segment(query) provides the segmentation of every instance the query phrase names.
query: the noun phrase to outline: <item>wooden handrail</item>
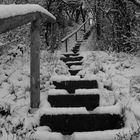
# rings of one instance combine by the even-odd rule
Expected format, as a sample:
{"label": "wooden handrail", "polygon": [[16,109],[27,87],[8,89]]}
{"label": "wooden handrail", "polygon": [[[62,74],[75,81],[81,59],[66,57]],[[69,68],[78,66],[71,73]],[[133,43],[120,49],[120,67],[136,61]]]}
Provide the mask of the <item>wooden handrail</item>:
{"label": "wooden handrail", "polygon": [[88,19],[82,24],[74,31],[65,37],[61,40],[62,44],[64,41],[66,45],[66,53],[68,51],[68,47],[67,49],[68,45],[67,43],[69,43],[66,41],[74,35],[75,35],[75,40],[77,40],[77,35],[79,34],[77,34],[80,29],[84,26],[84,30],[85,32],[85,27],[86,23],[90,20],[89,16]]}
{"label": "wooden handrail", "polygon": [[71,37],[77,32],[88,22],[90,18],[89,18],[82,24],[74,31],[62,39],[61,42],[63,42]]}
{"label": "wooden handrail", "polygon": [[[32,110],[39,108],[40,102],[40,49],[41,43],[40,30],[40,26],[42,17],[48,21],[49,22],[55,22],[55,17],[45,9],[38,5],[2,5],[0,9],[0,34],[3,33],[4,33],[18,27],[28,23],[31,22],[31,46],[30,44],[31,52],[30,50],[31,54],[30,60],[31,58],[30,71],[30,80],[31,94],[30,103]],[[5,16],[2,15],[2,11],[3,12],[8,14]],[[10,11],[6,12],[9,7]],[[18,9],[17,11],[15,10]]]}

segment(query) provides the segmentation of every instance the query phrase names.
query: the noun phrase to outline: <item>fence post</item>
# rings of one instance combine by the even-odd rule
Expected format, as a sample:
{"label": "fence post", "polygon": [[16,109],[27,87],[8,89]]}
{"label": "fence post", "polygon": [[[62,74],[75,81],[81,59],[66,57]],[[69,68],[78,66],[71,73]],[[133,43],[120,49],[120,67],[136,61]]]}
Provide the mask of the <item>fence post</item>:
{"label": "fence post", "polygon": [[30,71],[31,77],[30,79],[31,93],[30,103],[32,110],[39,108],[40,102],[40,48],[41,44],[40,33],[40,20],[39,18],[35,20],[31,23],[31,46],[30,44],[31,48],[31,60]]}

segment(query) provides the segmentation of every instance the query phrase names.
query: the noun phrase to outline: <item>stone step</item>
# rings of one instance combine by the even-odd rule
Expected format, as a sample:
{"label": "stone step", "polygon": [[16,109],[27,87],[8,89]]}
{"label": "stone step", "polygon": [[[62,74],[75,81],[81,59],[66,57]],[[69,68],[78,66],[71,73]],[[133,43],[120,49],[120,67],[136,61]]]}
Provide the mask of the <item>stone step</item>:
{"label": "stone step", "polygon": [[77,49],[78,48],[74,48],[73,47],[72,52],[75,54],[79,52],[79,48]]}
{"label": "stone step", "polygon": [[55,89],[62,89],[66,90],[70,93],[75,93],[75,90],[78,89],[94,89],[98,88],[98,84],[97,80],[76,80],[78,81],[74,80],[70,80],[72,81],[52,81],[52,83],[55,87]]}
{"label": "stone step", "polygon": [[124,125],[123,117],[122,117],[118,114],[59,114],[55,115],[57,114],[52,115],[54,114],[46,115],[48,114],[43,114],[40,119],[40,126],[46,126],[50,127],[51,131],[54,132],[59,132],[63,134],[64,135],[70,135],[75,132],[82,132],[99,131],[110,130],[115,129],[119,129],[125,126]]}
{"label": "stone step", "polygon": [[82,44],[77,44],[72,48],[78,50],[80,49],[80,45]]}
{"label": "stone step", "polygon": [[79,56],[81,54],[77,53],[70,52],[62,54],[63,55],[66,57],[75,56]]}
{"label": "stone step", "polygon": [[51,105],[51,107],[86,107],[87,110],[91,110],[95,109],[98,105],[99,107],[99,98],[100,100],[99,94],[76,94],[78,95],[74,94],[61,94],[59,95],[48,95],[48,100]]}
{"label": "stone step", "polygon": [[82,65],[83,62],[81,61],[70,61],[65,64],[70,68],[72,65]]}
{"label": "stone step", "polygon": [[81,56],[77,56],[75,57],[62,57],[59,59],[65,62],[72,61],[80,61],[84,58]]}
{"label": "stone step", "polygon": [[69,69],[70,74],[74,76],[75,75],[82,69],[72,70],[74,69]]}

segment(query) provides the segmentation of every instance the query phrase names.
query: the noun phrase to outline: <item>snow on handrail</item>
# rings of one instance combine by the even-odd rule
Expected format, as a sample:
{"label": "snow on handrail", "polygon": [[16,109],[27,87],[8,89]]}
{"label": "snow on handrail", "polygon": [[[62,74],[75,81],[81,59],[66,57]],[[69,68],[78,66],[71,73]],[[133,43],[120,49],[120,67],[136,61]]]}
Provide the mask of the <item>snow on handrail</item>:
{"label": "snow on handrail", "polygon": [[47,10],[40,6],[36,4],[21,4],[17,5],[15,4],[12,4],[8,5],[0,5],[0,19],[2,19],[7,18],[15,16],[23,15],[36,12],[39,12],[46,15],[48,17],[55,21],[56,18],[49,12]]}
{"label": "snow on handrail", "polygon": [[56,19],[52,14],[42,7],[36,4],[21,4],[17,5],[13,4],[9,4],[11,5],[0,5],[0,33],[3,33],[15,28],[16,28],[23,25],[38,19],[39,18],[41,18],[49,22],[55,22]]}

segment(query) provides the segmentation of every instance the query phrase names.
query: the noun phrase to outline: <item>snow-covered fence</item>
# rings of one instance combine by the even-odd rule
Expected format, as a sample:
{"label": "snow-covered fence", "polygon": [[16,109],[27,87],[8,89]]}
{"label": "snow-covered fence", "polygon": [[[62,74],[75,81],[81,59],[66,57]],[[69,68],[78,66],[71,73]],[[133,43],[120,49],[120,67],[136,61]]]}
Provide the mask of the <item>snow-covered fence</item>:
{"label": "snow-covered fence", "polygon": [[41,44],[40,33],[40,27],[41,19],[46,20],[51,23],[55,22],[55,17],[45,9],[38,5],[32,4],[27,4],[25,5],[0,5],[0,34],[3,33],[4,33],[18,27],[28,23],[31,22],[31,61],[30,68],[31,74],[30,72],[31,78],[30,77],[31,95],[31,108],[34,109],[38,108],[40,103],[40,48]]}

